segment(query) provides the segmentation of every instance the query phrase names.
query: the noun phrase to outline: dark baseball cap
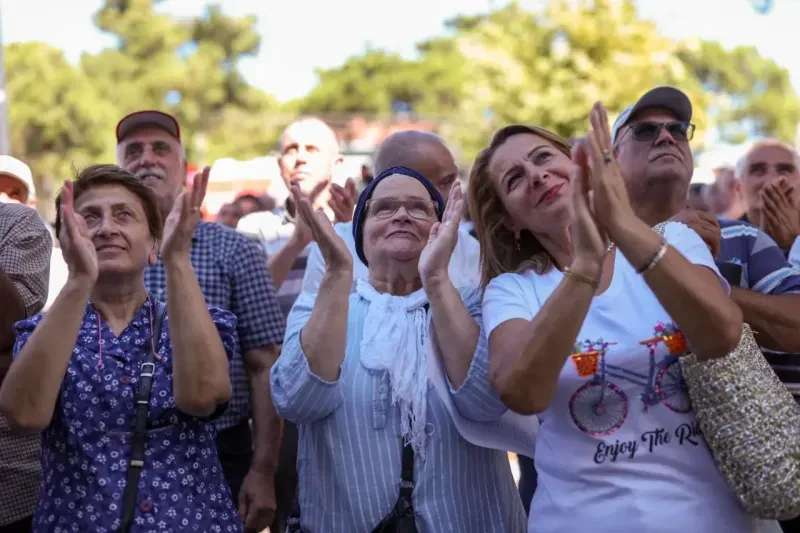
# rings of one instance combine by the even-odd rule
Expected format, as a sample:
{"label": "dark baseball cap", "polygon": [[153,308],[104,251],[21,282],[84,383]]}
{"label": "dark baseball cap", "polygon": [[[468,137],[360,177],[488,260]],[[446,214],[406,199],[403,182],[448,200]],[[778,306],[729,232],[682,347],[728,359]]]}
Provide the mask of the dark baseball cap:
{"label": "dark baseball cap", "polygon": [[670,111],[681,121],[690,122],[692,117],[692,107],[691,102],[685,93],[676,88],[668,86],[663,86],[651,90],[646,93],[633,105],[628,107],[622,111],[614,123],[611,133],[612,138],[612,142],[616,142],[617,136],[620,131],[631,119],[638,112],[646,109],[659,108],[663,108]]}
{"label": "dark baseball cap", "polygon": [[127,135],[143,126],[154,126],[162,129],[174,137],[181,142],[180,128],[176,119],[172,116],[163,112],[152,110],[144,110],[131,113],[120,120],[116,128],[117,143],[121,142]]}

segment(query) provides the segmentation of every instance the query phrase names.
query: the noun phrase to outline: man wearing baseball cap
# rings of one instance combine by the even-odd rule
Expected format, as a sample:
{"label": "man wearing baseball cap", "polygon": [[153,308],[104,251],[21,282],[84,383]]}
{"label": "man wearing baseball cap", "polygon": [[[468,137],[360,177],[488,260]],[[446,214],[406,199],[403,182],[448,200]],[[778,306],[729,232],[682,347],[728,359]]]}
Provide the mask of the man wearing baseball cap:
{"label": "man wearing baseball cap", "polygon": [[722,271],[724,266],[738,266],[738,275],[731,278],[731,296],[744,312],[744,320],[759,332],[758,339],[763,349],[800,353],[800,272],[790,266],[783,252],[766,233],[742,221],[719,220],[713,214],[703,213],[686,208],[688,188],[693,174],[693,159],[689,143],[694,132],[691,101],[683,92],[673,87],[660,87],[650,91],[621,113],[611,130],[615,153],[634,210],[641,219],[651,225],[668,220],[682,222],[696,231],[709,247]]}
{"label": "man wearing baseball cap", "polygon": [[[280,446],[281,422],[270,399],[269,371],[279,354],[279,347],[283,340],[285,320],[277,301],[262,248],[242,234],[218,224],[201,221],[194,231],[190,257],[207,304],[233,312],[237,318],[238,346],[230,367],[233,394],[227,409],[216,421],[218,433],[216,444],[223,469],[246,529],[260,531],[269,526],[275,511],[274,477]],[[133,113],[123,118],[116,127],[118,164],[145,182],[157,196],[162,216],[166,219],[184,185],[187,168],[179,124],[175,118],[163,112],[148,110]],[[161,301],[166,301],[166,271],[160,257],[157,263],[146,270],[145,281],[148,291]],[[252,414],[253,432],[249,425]]]}
{"label": "man wearing baseball cap", "polygon": [[[52,240],[44,222],[34,209],[26,205],[34,202],[35,192],[30,168],[24,162],[7,155],[0,155],[0,303],[0,384],[4,378],[12,360],[12,349],[15,339],[14,323],[32,316],[41,311],[47,298],[51,254],[53,250]],[[40,453],[39,434],[27,435],[12,432],[5,418],[0,414],[0,532],[30,531],[39,489]]]}
{"label": "man wearing baseball cap", "polygon": [[0,155],[0,202],[5,203],[18,203],[31,205],[35,203],[36,193],[31,171],[28,165],[21,161],[9,155]]}

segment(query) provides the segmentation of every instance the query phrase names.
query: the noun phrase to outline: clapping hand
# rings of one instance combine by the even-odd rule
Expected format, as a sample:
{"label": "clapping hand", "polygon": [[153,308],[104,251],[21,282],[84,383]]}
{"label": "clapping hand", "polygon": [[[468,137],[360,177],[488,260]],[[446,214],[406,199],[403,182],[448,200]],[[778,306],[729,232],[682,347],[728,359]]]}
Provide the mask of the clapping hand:
{"label": "clapping hand", "polygon": [[358,195],[354,179],[348,178],[345,183],[345,187],[335,184],[331,184],[331,197],[328,204],[333,211],[335,216],[335,222],[348,222],[352,220],[355,206],[358,200]]}
{"label": "clapping hand", "polygon": [[629,200],[626,187],[619,167],[616,161],[608,123],[607,113],[602,103],[596,102],[590,114],[590,123],[592,128],[587,137],[589,141],[587,145],[592,178],[590,185],[592,194],[593,214],[602,227],[607,231],[613,240],[616,229],[623,228],[632,219],[636,218]]}
{"label": "clapping hand", "polygon": [[459,225],[463,217],[465,206],[460,182],[456,181],[450,190],[442,221],[434,223],[431,228],[427,244],[420,255],[419,264],[419,272],[424,286],[428,286],[430,283],[449,278],[448,270],[450,260],[458,240],[458,233]]}
{"label": "clapping hand", "polygon": [[594,211],[593,193],[591,189],[591,173],[586,146],[586,140],[577,144],[572,151],[572,159],[576,166],[571,177],[574,217],[570,230],[574,258],[576,263],[581,263],[580,268],[596,272],[580,272],[593,277],[598,277],[608,245],[608,239],[603,227],[597,223]]}
{"label": "clapping hand", "polygon": [[210,167],[205,167],[202,172],[196,173],[193,180],[191,189],[182,192],[176,200],[164,224],[163,238],[161,246],[161,254],[165,261],[170,259],[184,257],[188,259],[191,242],[194,231],[201,218],[200,208],[205,196],[210,171]]}
{"label": "clapping hand", "polygon": [[75,213],[74,208],[73,181],[68,181],[64,183],[61,195],[61,218],[62,226],[58,237],[64,259],[68,267],[69,278],[84,281],[93,285],[98,276],[98,262],[96,250],[89,233],[88,227],[84,219]]}
{"label": "clapping hand", "polygon": [[721,243],[721,230],[718,219],[714,215],[686,208],[669,219],[670,221],[679,222],[684,224],[696,232],[707,245],[713,257],[716,258],[719,252]]}
{"label": "clapping hand", "polygon": [[292,185],[291,190],[292,197],[295,203],[298,218],[310,229],[313,239],[318,245],[326,265],[327,272],[348,273],[352,277],[353,263],[353,258],[345,242],[335,231],[332,224],[325,213],[320,210],[314,211],[312,204],[308,197],[304,196],[297,185]]}
{"label": "clapping hand", "polygon": [[[295,217],[295,227],[291,239],[298,249],[304,249],[308,244],[314,240],[314,237],[311,229],[304,219],[299,214],[299,209],[296,207]],[[306,198],[313,207],[317,198],[325,189],[329,185],[329,181],[325,180],[320,182],[315,185],[310,194],[303,193],[298,187],[297,191],[301,198]],[[292,197],[297,207],[298,203],[292,192]]]}

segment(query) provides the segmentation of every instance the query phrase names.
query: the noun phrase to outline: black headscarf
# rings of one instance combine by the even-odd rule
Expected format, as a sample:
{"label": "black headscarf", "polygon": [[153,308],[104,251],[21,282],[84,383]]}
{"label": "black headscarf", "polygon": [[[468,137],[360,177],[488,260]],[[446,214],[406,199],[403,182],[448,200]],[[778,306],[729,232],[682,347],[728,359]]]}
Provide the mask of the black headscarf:
{"label": "black headscarf", "polygon": [[441,221],[444,212],[445,202],[440,193],[426,177],[419,173],[409,168],[402,166],[395,166],[386,170],[372,180],[368,187],[364,189],[359,198],[354,212],[353,223],[353,235],[357,254],[360,260],[366,265],[368,264],[363,250],[363,229],[366,217],[366,204],[372,196],[377,185],[386,177],[397,174],[408,176],[417,180],[425,186],[431,198],[438,205],[436,210],[438,220]]}

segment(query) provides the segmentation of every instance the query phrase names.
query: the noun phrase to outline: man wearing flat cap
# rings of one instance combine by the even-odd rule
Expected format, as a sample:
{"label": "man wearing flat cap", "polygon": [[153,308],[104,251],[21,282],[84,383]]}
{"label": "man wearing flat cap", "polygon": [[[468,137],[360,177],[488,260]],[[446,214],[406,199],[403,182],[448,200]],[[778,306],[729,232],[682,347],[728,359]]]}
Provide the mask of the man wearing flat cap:
{"label": "man wearing flat cap", "polygon": [[[238,347],[230,366],[233,394],[227,409],[216,421],[218,433],[216,444],[225,475],[247,530],[260,531],[270,526],[275,510],[274,478],[281,437],[281,422],[270,400],[269,371],[278,356],[284,333],[285,321],[277,301],[262,249],[246,237],[223,225],[200,221],[194,232],[190,256],[207,304],[231,311],[237,318]],[[148,110],[132,113],[121,120],[116,128],[118,164],[148,185],[157,197],[162,216],[166,218],[184,185],[187,168],[180,127],[175,117],[159,111]],[[157,298],[166,302],[166,274],[161,258],[144,272],[146,287]]]}

